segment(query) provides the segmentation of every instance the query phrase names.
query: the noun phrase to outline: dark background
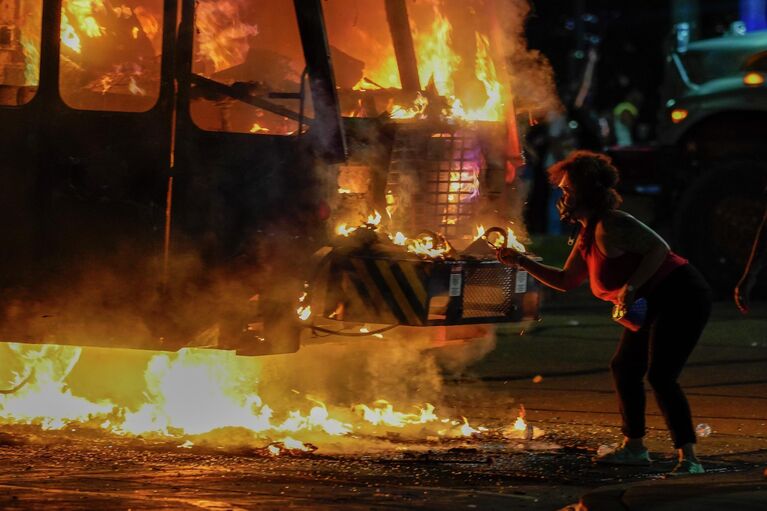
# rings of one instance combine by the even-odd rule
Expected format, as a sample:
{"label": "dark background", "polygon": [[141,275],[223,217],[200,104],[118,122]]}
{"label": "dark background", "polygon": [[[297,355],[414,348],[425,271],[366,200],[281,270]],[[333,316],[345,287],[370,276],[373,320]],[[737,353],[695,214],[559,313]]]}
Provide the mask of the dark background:
{"label": "dark background", "polygon": [[[602,150],[615,144],[613,109],[620,103],[628,100],[638,108],[639,113],[633,133],[635,146],[653,145],[656,138],[656,128],[662,100],[660,92],[665,64],[664,60],[673,41],[673,26],[683,20],[691,24],[691,40],[719,37],[729,31],[733,22],[743,19],[741,8],[747,4],[762,4],[760,0],[530,0],[531,10],[526,26],[528,47],[541,52],[551,63],[558,95],[564,108],[565,131],[553,136],[551,118],[542,119],[528,129],[526,137],[527,167],[523,175],[531,184],[524,217],[531,233],[564,234],[553,204],[559,195],[548,183],[545,170],[547,165],[566,156],[570,149]],[[582,105],[574,104],[584,76],[590,51],[597,57],[592,83]],[[760,28],[751,20],[746,20],[749,29]]]}
{"label": "dark background", "polygon": [[[610,109],[623,100],[632,87],[639,89],[646,99],[641,109],[641,118],[646,121],[653,121],[658,105],[658,90],[662,78],[664,47],[672,30],[674,10],[684,9],[687,2],[668,0],[636,0],[632,1],[614,0],[531,0],[532,11],[527,24],[528,45],[541,51],[551,61],[559,93],[566,107],[570,105],[578,86],[585,60],[585,53],[591,45],[599,54],[594,86],[587,100],[587,107],[599,110]],[[697,3],[699,13],[695,36],[699,39],[720,35],[728,29],[730,23],[740,18],[740,0],[702,0]]]}

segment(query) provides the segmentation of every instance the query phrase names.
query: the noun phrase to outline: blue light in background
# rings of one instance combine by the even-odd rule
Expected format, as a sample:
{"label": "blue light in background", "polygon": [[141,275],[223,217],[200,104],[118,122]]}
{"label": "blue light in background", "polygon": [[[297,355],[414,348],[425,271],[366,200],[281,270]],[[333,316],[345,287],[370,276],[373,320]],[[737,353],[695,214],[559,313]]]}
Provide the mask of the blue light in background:
{"label": "blue light in background", "polygon": [[740,18],[745,24],[748,32],[767,29],[767,0],[740,0]]}

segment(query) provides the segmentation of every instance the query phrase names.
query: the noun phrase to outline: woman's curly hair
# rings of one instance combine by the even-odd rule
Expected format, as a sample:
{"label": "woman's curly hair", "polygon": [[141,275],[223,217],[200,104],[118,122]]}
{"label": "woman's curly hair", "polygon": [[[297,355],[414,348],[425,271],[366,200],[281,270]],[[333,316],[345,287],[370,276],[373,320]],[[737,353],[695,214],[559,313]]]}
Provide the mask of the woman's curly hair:
{"label": "woman's curly hair", "polygon": [[607,155],[584,150],[573,152],[565,159],[554,164],[547,170],[549,182],[555,186],[559,185],[563,177],[567,174],[574,187],[574,192],[579,206],[589,210],[598,216],[606,212],[617,208],[622,203],[622,198],[616,189],[619,179],[619,172]]}

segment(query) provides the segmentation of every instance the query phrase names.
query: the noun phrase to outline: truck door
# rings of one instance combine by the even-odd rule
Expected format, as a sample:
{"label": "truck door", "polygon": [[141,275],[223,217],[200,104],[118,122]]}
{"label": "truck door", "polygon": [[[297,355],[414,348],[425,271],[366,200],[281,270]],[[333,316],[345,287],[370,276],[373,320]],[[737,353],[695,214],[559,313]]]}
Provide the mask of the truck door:
{"label": "truck door", "polygon": [[[322,194],[325,165],[345,159],[345,146],[320,1],[267,0],[256,2],[218,2],[214,0],[184,0],[179,35],[178,100],[173,173],[173,231],[169,263],[170,285],[183,294],[191,282],[197,296],[203,296],[221,329],[220,341],[228,346],[248,331],[237,348],[247,352],[251,340],[270,352],[298,349],[292,327],[279,335],[280,348],[272,344],[269,325],[285,315],[285,323],[295,323],[295,303],[302,286],[297,277],[324,232]],[[200,260],[203,275],[192,277],[184,270],[184,260]],[[191,307],[182,314],[187,325],[199,316]]]}
{"label": "truck door", "polygon": [[21,193],[5,193],[16,202],[3,204],[17,214],[3,214],[1,218],[35,224],[14,230],[35,233],[35,242],[29,245],[25,266],[32,267],[47,256],[60,268],[64,265],[71,276],[80,270],[73,261],[87,252],[95,265],[102,255],[106,257],[127,239],[133,244],[151,243],[155,208],[162,207],[162,185],[168,165],[170,124],[173,89],[168,56],[172,51],[175,10],[172,2],[160,0],[138,0],[132,8],[112,9],[99,2],[88,2],[86,8],[74,0],[37,2],[22,0],[20,16],[22,29],[31,33],[21,39],[25,72],[21,85],[5,84],[0,114],[4,133],[0,149],[5,156],[4,183]]}

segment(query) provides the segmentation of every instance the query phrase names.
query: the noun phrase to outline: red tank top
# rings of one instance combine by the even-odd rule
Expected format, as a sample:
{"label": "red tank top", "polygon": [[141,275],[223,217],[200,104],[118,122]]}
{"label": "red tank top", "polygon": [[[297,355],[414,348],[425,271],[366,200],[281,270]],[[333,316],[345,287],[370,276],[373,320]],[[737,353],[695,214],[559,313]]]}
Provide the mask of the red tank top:
{"label": "red tank top", "polygon": [[[616,303],[620,289],[626,284],[638,267],[643,257],[640,253],[626,252],[618,257],[608,257],[599,250],[594,240],[587,249],[582,236],[578,239],[579,250],[588,267],[590,287],[593,294],[600,299]],[[664,261],[656,272],[642,287],[637,290],[637,297],[646,296],[664,279],[675,269],[688,263],[688,261],[670,250]]]}

